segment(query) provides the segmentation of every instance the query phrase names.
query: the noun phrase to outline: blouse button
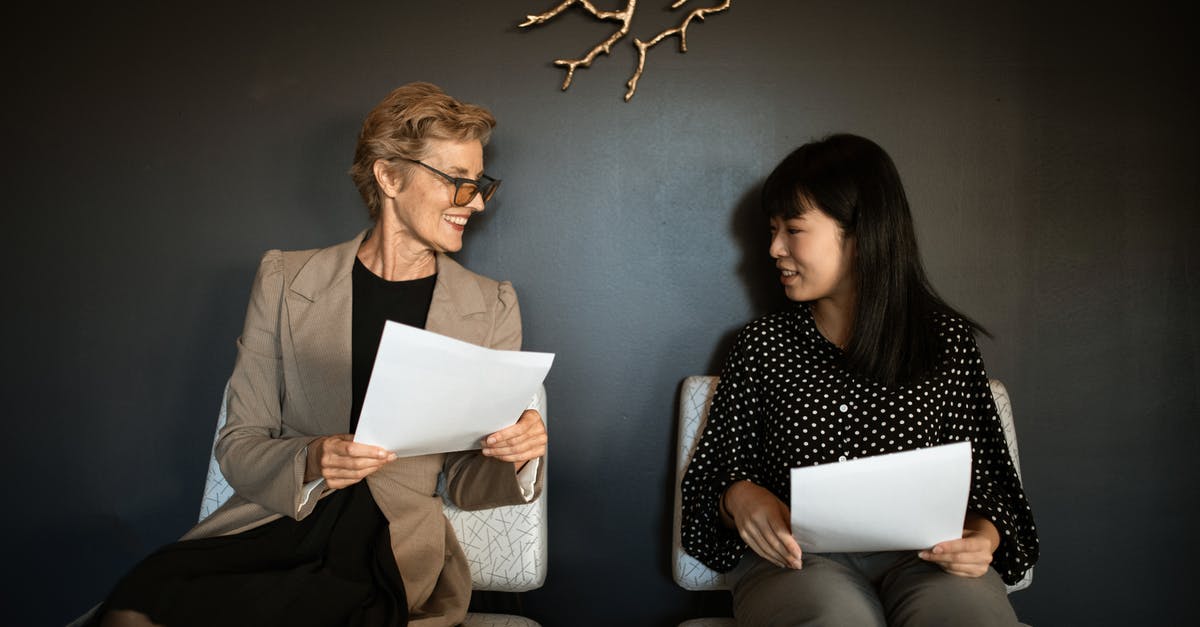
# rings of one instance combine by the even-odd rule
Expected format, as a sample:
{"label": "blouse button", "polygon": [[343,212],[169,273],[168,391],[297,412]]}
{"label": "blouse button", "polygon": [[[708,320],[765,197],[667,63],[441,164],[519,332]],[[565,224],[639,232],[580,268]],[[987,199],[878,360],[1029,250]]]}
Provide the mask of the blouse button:
{"label": "blouse button", "polygon": [[848,458],[844,455],[843,455],[839,457],[838,461],[841,462],[845,462],[847,459]]}
{"label": "blouse button", "polygon": [[844,404],[839,405],[839,411],[845,414],[848,410],[848,405]]}

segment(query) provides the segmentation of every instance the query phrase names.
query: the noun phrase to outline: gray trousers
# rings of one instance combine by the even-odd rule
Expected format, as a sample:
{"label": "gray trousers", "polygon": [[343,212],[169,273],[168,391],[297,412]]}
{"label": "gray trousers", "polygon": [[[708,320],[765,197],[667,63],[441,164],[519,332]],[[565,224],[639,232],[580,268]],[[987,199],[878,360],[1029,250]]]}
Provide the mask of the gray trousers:
{"label": "gray trousers", "polygon": [[802,570],[780,569],[750,551],[733,574],[734,614],[738,625],[755,627],[840,626],[867,627],[1003,626],[1012,627],[1018,624],[1000,575],[992,568],[981,578],[966,578],[950,574],[918,558],[915,551],[852,553],[804,554]]}

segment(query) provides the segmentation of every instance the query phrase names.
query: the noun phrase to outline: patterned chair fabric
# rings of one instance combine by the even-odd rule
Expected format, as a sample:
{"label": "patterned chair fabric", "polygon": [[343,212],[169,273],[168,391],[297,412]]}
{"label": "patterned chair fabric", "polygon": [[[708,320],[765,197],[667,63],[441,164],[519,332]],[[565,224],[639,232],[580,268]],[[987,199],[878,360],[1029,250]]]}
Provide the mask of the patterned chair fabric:
{"label": "patterned chair fabric", "polygon": [[[681,520],[681,500],[680,483],[707,419],[707,415],[719,378],[714,376],[692,376],[685,379],[681,388],[679,404],[680,410],[677,439],[675,497],[673,532],[673,575],[677,584],[688,590],[726,590],[730,588],[725,576],[706,567],[682,549],[680,536]],[[1020,468],[1016,433],[1013,421],[1010,400],[1006,389],[1000,381],[993,378],[990,382],[992,394],[1000,417],[1011,456],[1020,477]],[[1007,587],[1010,593],[1028,587],[1032,581],[1032,569],[1029,569],[1021,581]],[[720,625],[733,623],[710,623],[690,621],[680,626]],[[720,619],[699,619],[703,621]]]}
{"label": "patterned chair fabric", "polygon": [[711,570],[682,549],[681,542],[681,482],[707,420],[708,411],[719,379],[714,376],[691,376],[684,380],[680,395],[676,458],[675,500],[673,519],[673,575],[677,584],[688,590],[729,590],[725,574]]}
{"label": "patterned chair fabric", "polygon": [[[540,588],[545,580],[548,565],[547,548],[547,496],[548,466],[543,476],[543,488],[541,496],[532,503],[474,511],[462,511],[445,499],[444,485],[439,481],[439,490],[443,495],[444,510],[469,561],[474,589],[485,591],[522,592]],[[538,394],[537,410],[548,423],[545,391],[543,387]],[[549,463],[547,454],[541,463]]]}
{"label": "patterned chair fabric", "polygon": [[[470,564],[474,590],[510,592],[528,591],[543,586],[547,571],[547,491],[544,484],[541,496],[533,503],[469,512],[460,510],[444,499],[444,508]],[[200,511],[201,521],[223,504],[234,493],[223,476],[215,458],[211,456]],[[521,626],[537,624],[524,618],[489,614],[477,614],[468,618],[467,625],[483,627]],[[218,432],[225,425],[228,394],[227,384],[216,426]],[[536,408],[547,422],[546,395],[544,387],[539,390]],[[444,481],[439,481],[439,491],[445,499]],[[546,457],[541,463],[549,463]]]}
{"label": "patterned chair fabric", "polygon": [[530,619],[518,616],[494,614],[468,613],[462,627],[540,627],[538,623]]}
{"label": "patterned chair fabric", "polygon": [[207,471],[205,487],[203,492],[198,521],[203,521],[230,498],[234,492],[225,479],[215,458],[215,447],[219,431],[226,424],[229,387],[228,382],[224,390],[213,440],[213,444],[210,450],[210,459]]}

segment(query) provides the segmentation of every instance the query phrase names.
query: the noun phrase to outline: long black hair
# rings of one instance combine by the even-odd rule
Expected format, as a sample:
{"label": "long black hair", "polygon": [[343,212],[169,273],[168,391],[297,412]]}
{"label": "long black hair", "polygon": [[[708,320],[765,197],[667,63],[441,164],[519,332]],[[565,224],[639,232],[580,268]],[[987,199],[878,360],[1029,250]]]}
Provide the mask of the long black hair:
{"label": "long black hair", "polygon": [[912,382],[936,368],[940,352],[935,315],[944,314],[959,318],[974,331],[987,332],[977,323],[949,306],[929,284],[920,258],[910,209],[897,169],[888,154],[872,140],[849,134],[837,134],[803,145],[787,156],[766,179],[762,192],[763,211],[770,217],[795,218],[813,206],[837,221],[846,237],[854,237],[853,271],[857,294],[850,338],[845,350],[846,365],[853,371],[886,385]]}

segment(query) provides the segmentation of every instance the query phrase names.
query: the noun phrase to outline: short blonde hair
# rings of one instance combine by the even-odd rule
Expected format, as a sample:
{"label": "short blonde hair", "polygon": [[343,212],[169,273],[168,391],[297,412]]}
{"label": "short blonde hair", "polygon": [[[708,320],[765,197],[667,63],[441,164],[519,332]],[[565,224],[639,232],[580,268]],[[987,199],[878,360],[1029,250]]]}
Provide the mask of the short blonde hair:
{"label": "short blonde hair", "polygon": [[433,84],[422,82],[414,82],[396,88],[375,107],[365,119],[358,138],[353,165],[349,172],[367,206],[371,220],[377,221],[382,203],[374,172],[374,163],[378,160],[401,160],[392,166],[402,180],[413,165],[403,159],[423,160],[427,155],[430,140],[470,141],[477,140],[486,146],[496,122],[494,116],[483,107],[458,101]]}

